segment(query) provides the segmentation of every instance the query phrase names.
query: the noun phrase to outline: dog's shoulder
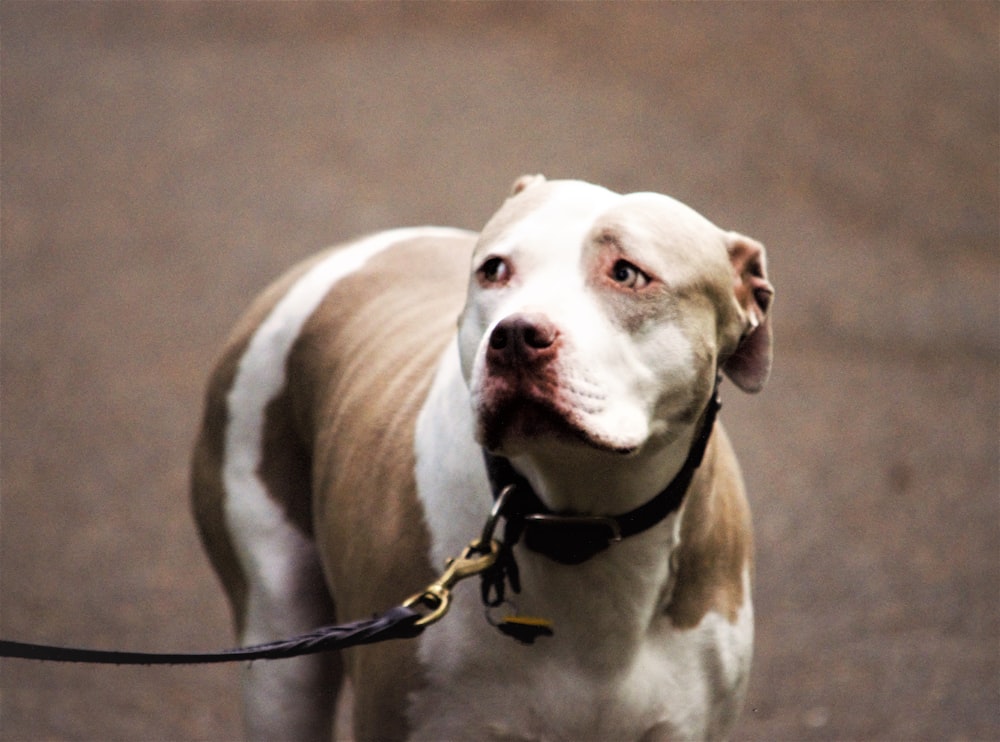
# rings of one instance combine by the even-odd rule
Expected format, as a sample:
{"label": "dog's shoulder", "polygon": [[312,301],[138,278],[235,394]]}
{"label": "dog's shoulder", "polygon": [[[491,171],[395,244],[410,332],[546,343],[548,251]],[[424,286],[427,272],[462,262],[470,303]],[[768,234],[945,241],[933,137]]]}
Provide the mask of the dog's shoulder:
{"label": "dog's shoulder", "polygon": [[[297,378],[307,382],[310,399],[304,401],[303,408],[320,414],[326,425],[356,402],[364,407],[359,424],[370,420],[382,410],[395,413],[412,407],[411,394],[424,392],[438,357],[454,333],[465,295],[474,236],[466,232],[407,230],[396,243],[350,268],[328,289],[302,327],[288,358],[289,382],[294,384]],[[354,245],[332,254],[351,259]]]}
{"label": "dog's shoulder", "polygon": [[683,514],[680,543],[677,553],[677,582],[667,613],[675,628],[684,629],[696,627],[709,612],[721,614],[731,623],[736,623],[741,610],[750,600],[749,579],[753,566],[753,541],[749,508],[741,473],[731,444],[721,424],[717,424],[703,463],[693,482]]}

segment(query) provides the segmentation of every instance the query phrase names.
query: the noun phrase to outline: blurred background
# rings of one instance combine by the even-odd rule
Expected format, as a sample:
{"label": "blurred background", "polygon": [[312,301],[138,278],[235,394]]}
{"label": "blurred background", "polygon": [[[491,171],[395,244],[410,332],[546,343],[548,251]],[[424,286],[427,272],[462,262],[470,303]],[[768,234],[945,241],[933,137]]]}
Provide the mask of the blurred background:
{"label": "blurred background", "polygon": [[[251,3],[173,2],[59,3],[4,1],[0,8],[0,228],[0,635],[7,638],[136,650],[208,650],[232,644],[227,605],[201,551],[187,507],[187,462],[206,376],[222,340],[251,297],[285,267],[329,244],[385,227],[433,223],[480,228],[521,172],[586,179],[623,191],[654,190],[677,196],[716,222],[766,242],[776,294],[776,361],[770,386],[754,398],[725,385],[723,414],[746,472],[757,528],[757,648],[750,692],[736,740],[984,740],[1000,738],[1000,340],[998,200],[1000,8],[996,3]],[[14,740],[224,740],[240,736],[236,667],[130,668],[43,665],[0,661],[0,738]]]}

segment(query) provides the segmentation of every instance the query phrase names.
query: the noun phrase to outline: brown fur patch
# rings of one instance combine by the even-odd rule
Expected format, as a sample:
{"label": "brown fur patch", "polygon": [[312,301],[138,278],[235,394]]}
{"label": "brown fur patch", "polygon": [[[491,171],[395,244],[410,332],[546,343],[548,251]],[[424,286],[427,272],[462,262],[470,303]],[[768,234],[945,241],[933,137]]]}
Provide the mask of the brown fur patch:
{"label": "brown fur patch", "polygon": [[311,495],[311,457],[308,450],[297,436],[286,389],[269,403],[266,408],[261,460],[257,472],[264,484],[270,498],[278,502],[289,521],[305,535],[311,538],[313,534]]}
{"label": "brown fur patch", "polygon": [[[340,621],[367,616],[392,606],[432,581],[441,565],[429,564],[430,539],[416,495],[414,440],[415,423],[441,354],[455,330],[468,279],[472,239],[418,239],[372,257],[361,269],[338,282],[307,322],[288,359],[290,419],[274,417],[278,424],[289,422],[312,455],[313,527]],[[356,735],[363,738],[404,738],[406,696],[422,682],[413,642],[394,642],[350,650],[346,655],[355,690]]]}
{"label": "brown fur patch", "polygon": [[731,445],[721,425],[717,424],[705,459],[694,480],[686,502],[681,527],[681,541],[677,553],[677,580],[672,600],[666,612],[676,628],[687,629],[696,627],[708,612],[715,611],[734,623],[746,598],[743,588],[743,573],[746,568],[752,568],[753,548],[749,510],[742,481]]}

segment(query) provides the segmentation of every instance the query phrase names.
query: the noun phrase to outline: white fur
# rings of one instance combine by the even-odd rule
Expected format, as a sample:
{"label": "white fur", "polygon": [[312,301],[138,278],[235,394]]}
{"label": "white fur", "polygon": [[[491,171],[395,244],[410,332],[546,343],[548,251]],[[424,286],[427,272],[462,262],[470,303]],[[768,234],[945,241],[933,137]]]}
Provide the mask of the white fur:
{"label": "white fur", "polygon": [[424,517],[433,536],[431,555],[432,562],[437,566],[459,553],[481,528],[492,504],[481,450],[474,440],[474,419],[467,392],[455,394],[455,389],[466,389],[461,374],[457,344],[453,340],[446,348],[440,360],[432,386],[418,416],[415,435],[415,473],[418,495],[423,504]]}

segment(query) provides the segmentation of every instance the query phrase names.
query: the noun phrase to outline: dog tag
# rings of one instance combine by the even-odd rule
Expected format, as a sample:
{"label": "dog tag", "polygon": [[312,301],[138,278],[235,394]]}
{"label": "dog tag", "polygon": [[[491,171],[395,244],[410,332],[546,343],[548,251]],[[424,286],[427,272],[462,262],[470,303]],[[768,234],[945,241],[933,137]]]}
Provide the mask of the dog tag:
{"label": "dog tag", "polygon": [[538,637],[554,635],[551,621],[543,618],[513,615],[506,617],[497,624],[497,628],[506,635],[511,637],[524,644],[533,644]]}

